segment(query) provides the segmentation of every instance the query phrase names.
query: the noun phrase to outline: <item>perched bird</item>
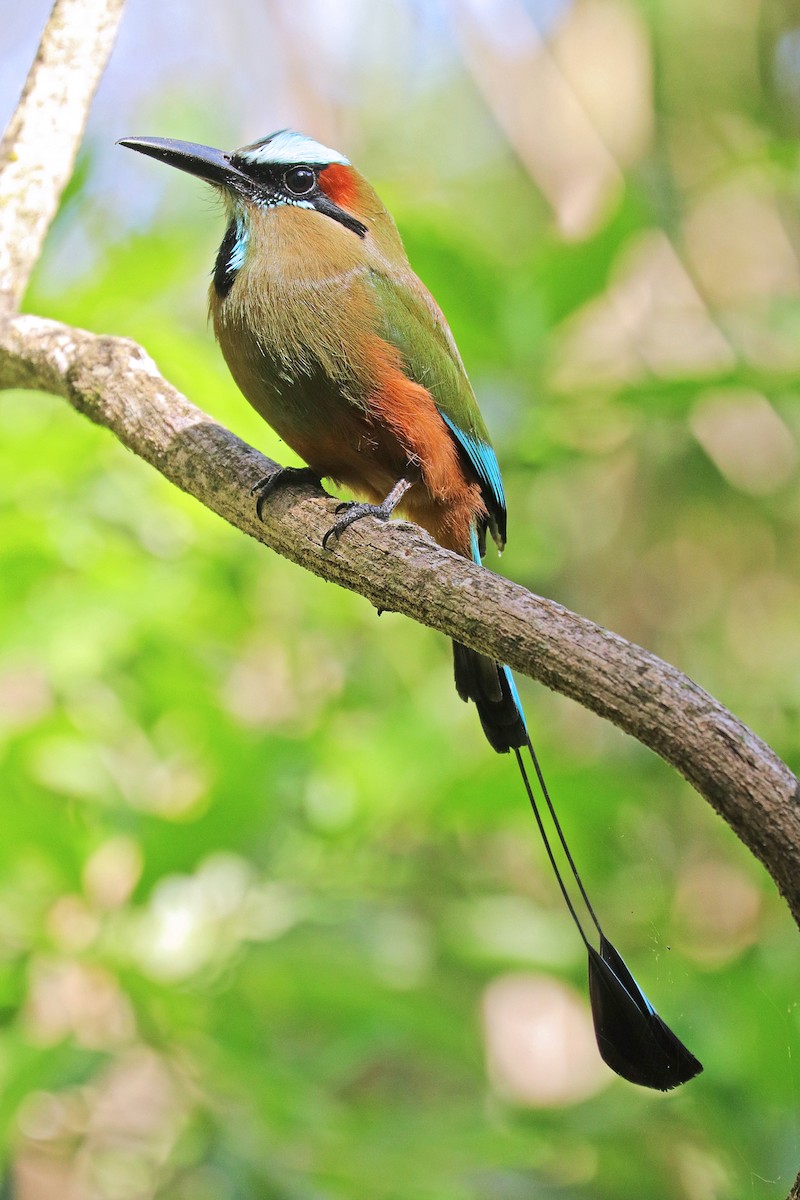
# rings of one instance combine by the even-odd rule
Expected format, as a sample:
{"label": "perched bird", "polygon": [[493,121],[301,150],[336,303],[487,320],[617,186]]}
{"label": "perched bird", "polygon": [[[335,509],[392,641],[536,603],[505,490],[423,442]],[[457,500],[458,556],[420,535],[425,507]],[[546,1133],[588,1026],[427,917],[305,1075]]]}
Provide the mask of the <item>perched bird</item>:
{"label": "perched bird", "polygon": [[[224,202],[228,222],[214,268],[209,301],[215,332],[229,369],[245,397],[318,478],[331,478],[365,500],[341,505],[324,544],[334,541],[354,522],[370,515],[386,519],[396,510],[427,529],[440,545],[480,563],[489,533],[501,550],[506,539],[506,505],[499,465],[455,342],[442,312],[410,266],[394,221],[371,186],[343,155],[297,132],[282,130],[230,153],[196,144],[160,138],[126,138],[119,143],[203,179],[216,187]],[[474,702],[488,741],[497,752],[513,751],[555,876],[588,953],[590,997],[600,1055],[614,1071],[634,1083],[669,1091],[703,1070],[698,1061],[659,1017],[600,926],[569,851],[532,746],[514,681],[509,668],[457,643],[454,647],[455,684],[461,699]],[[529,754],[555,834],[597,934],[598,948],[591,944],[567,889],[523,760],[523,750]],[[257,483],[259,516],[273,487],[298,469],[286,468]]]}

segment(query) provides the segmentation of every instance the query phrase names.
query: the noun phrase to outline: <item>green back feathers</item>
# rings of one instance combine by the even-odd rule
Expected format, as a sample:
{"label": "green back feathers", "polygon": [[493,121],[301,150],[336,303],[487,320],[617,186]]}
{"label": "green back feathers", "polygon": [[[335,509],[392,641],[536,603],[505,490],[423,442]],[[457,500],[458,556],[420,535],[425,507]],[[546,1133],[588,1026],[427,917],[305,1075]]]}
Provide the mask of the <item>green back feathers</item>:
{"label": "green back feathers", "polygon": [[[440,414],[458,443],[477,476],[489,516],[489,527],[499,547],[504,547],[506,534],[506,505],[499,465],[473,391],[454,340],[444,317],[433,299],[415,275],[409,269],[400,276],[389,275],[377,270],[370,271],[370,281],[375,294],[380,316],[379,334],[400,352],[409,377],[429,391]],[[478,530],[481,550],[485,547],[485,530]]]}

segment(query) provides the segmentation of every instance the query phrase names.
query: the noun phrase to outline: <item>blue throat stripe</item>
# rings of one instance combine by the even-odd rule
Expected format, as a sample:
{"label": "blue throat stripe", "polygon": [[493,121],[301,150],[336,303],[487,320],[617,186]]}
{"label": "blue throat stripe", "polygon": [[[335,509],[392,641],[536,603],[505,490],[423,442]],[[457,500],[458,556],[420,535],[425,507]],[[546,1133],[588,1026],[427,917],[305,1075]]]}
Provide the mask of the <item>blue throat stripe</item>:
{"label": "blue throat stripe", "polygon": [[238,271],[244,263],[250,236],[249,223],[244,213],[238,213],[235,218],[235,239],[227,261],[227,270],[232,273]]}

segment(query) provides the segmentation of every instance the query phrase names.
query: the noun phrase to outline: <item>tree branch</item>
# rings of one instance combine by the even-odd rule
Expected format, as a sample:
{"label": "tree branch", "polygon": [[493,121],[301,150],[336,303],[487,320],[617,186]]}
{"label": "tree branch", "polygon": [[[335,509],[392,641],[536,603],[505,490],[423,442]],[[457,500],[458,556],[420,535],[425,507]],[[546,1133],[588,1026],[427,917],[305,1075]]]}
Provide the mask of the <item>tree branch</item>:
{"label": "tree branch", "polygon": [[71,176],[94,93],[105,69],[123,10],[124,0],[56,0],[17,107],[0,143],[0,311],[18,308],[64,189]]}
{"label": "tree branch", "polygon": [[800,790],[797,779],[773,751],[717,701],[678,670],[643,649],[581,617],[439,547],[424,531],[405,523],[363,522],[347,532],[333,550],[323,551],[321,538],[332,522],[333,503],[317,488],[286,487],[267,503],[264,523],[257,520],[250,491],[254,481],[277,467],[199,410],[162,378],[150,357],[131,341],[94,335],[33,316],[17,316],[0,323],[0,387],[34,388],[60,394],[88,418],[112,431],[126,446],[235,527],[321,577],[364,595],[377,607],[401,612],[503,662],[592,709],[661,755],[699,790],[767,868],[800,922]]}

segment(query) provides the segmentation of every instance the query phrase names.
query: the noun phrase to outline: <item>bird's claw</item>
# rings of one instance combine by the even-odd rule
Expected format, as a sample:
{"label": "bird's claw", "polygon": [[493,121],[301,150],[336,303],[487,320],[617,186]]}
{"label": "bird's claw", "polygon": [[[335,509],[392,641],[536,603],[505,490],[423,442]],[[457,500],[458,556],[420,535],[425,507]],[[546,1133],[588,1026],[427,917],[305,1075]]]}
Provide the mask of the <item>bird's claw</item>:
{"label": "bird's claw", "polygon": [[321,487],[321,477],[309,467],[282,467],[260,479],[251,487],[250,495],[259,494],[256,503],[256,513],[258,518],[263,521],[264,517],[264,504],[277,487],[292,483],[309,482]]}
{"label": "bird's claw", "polygon": [[345,514],[339,517],[323,537],[322,544],[323,549],[328,549],[328,543],[331,538],[338,540],[346,528],[367,516],[371,516],[384,520],[388,519],[389,514],[379,505],[346,501],[336,505],[335,514]]}

